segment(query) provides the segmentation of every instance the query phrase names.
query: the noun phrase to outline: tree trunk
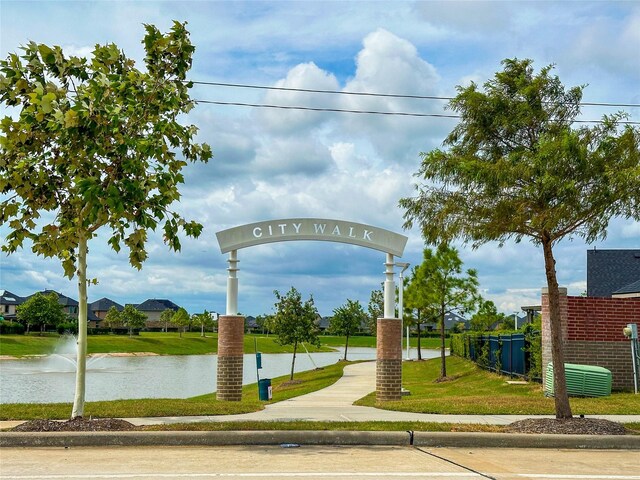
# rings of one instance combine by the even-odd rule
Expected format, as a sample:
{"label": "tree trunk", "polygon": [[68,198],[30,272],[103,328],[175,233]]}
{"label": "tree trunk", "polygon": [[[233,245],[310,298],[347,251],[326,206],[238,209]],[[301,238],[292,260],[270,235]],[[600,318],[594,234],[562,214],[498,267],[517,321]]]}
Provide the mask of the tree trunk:
{"label": "tree trunk", "polygon": [[572,414],[567,391],[564,364],[563,342],[560,313],[559,288],[558,286],[555,267],[555,261],[552,250],[552,242],[546,232],[543,235],[542,241],[548,290],[549,312],[549,322],[550,326],[554,383],[554,395],[556,414],[556,419],[562,419],[571,418]]}
{"label": "tree trunk", "polygon": [[420,361],[422,360],[421,351],[421,331],[420,327],[421,321],[421,315],[420,310],[418,310],[417,329],[417,360]]}
{"label": "tree trunk", "polygon": [[441,378],[446,378],[447,375],[446,370],[445,338],[445,319],[444,306],[442,306],[440,316],[440,326],[441,348]]}
{"label": "tree trunk", "polygon": [[87,240],[82,234],[79,239],[78,252],[77,269],[79,302],[78,311],[78,326],[75,393],[71,418],[82,417],[84,412],[86,379],[87,328],[87,281],[86,274]]}
{"label": "tree trunk", "polygon": [[344,361],[347,361],[347,354],[348,348],[349,336],[347,333],[346,338],[345,350],[344,357]]}
{"label": "tree trunk", "polygon": [[201,325],[201,337],[205,337],[204,326],[204,321]]}
{"label": "tree trunk", "polygon": [[297,341],[295,341],[294,344],[293,356],[292,361],[291,372],[290,377],[290,381],[292,381],[294,376],[294,369],[296,356],[297,346]]}

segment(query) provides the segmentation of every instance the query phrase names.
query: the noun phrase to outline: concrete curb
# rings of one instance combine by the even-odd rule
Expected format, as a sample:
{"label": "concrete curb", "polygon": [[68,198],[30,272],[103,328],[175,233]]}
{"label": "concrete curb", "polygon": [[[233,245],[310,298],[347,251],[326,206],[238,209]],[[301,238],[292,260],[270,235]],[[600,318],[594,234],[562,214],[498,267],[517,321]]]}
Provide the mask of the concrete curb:
{"label": "concrete curb", "polygon": [[640,436],[629,435],[609,436],[585,435],[532,435],[489,433],[409,432],[317,431],[246,431],[194,432],[180,431],[138,432],[124,431],[122,432],[0,432],[0,447],[87,447],[110,446],[177,446],[278,445],[290,444],[303,446],[316,445],[343,445],[449,447],[480,448],[552,448],[575,449],[611,449],[640,450]]}

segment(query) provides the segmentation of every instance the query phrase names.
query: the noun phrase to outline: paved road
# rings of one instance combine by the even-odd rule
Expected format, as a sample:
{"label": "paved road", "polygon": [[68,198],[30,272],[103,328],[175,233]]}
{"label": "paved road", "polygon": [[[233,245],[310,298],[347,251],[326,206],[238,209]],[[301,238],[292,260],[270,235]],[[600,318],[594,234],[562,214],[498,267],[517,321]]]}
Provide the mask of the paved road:
{"label": "paved road", "polygon": [[614,451],[495,449],[434,449],[407,447],[318,447],[283,448],[276,446],[262,447],[151,447],[51,448],[25,449],[3,448],[0,452],[0,480],[47,480],[124,479],[128,480],[169,479],[209,479],[244,480],[254,478],[264,480],[287,479],[314,480],[339,479],[359,480],[454,479],[483,479],[508,480],[512,479],[581,480],[640,480],[640,465],[638,452]]}

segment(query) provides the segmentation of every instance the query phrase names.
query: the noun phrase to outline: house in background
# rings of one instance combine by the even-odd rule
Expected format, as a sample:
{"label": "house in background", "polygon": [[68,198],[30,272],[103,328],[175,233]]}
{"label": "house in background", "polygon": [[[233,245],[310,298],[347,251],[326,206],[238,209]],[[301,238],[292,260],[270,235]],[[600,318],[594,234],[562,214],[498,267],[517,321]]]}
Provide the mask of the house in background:
{"label": "house in background", "polygon": [[[456,325],[460,323],[464,324],[464,330],[470,330],[470,321],[457,314],[452,312],[445,313],[444,321],[445,331],[449,331],[453,329]],[[439,322],[430,322],[428,323],[421,323],[421,329],[425,331],[439,331]]]}
{"label": "house in background", "polygon": [[[69,317],[77,320],[78,316],[78,310],[79,302],[71,297],[68,297],[54,290],[44,290],[40,292],[36,292],[44,295],[57,294],[59,304],[62,305],[63,312]],[[92,328],[97,327],[101,319],[94,314],[88,306],[87,313],[87,326]],[[28,296],[25,300],[35,295],[35,294]]]}
{"label": "house in background", "polygon": [[5,320],[14,321],[16,320],[16,307],[24,302],[25,298],[18,296],[7,290],[0,290],[0,316],[4,318]]}
{"label": "house in background", "polygon": [[167,299],[148,299],[143,302],[135,306],[135,308],[146,315],[147,315],[146,328],[150,330],[161,330],[166,329],[177,330],[177,327],[170,325],[164,325],[164,323],[160,321],[160,317],[163,311],[170,309],[175,312],[180,308],[177,304]]}
{"label": "house in background", "polygon": [[640,297],[640,249],[621,249],[599,250],[595,249],[587,251],[587,297],[625,298]]}
{"label": "house in background", "polygon": [[116,302],[110,299],[105,297],[93,302],[88,305],[89,311],[93,312],[95,316],[102,320],[104,319],[109,309],[113,306],[118,310],[116,311],[121,311],[125,308]]}

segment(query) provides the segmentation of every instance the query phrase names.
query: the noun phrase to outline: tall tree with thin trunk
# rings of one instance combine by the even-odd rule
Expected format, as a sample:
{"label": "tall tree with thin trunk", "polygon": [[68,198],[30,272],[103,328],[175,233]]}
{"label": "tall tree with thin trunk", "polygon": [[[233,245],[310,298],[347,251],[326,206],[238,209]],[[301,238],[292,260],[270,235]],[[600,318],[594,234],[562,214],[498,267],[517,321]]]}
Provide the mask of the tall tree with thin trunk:
{"label": "tall tree with thin trunk", "polygon": [[346,336],[344,359],[346,361],[347,357],[349,338],[359,330],[363,324],[367,321],[368,317],[359,301],[347,300],[346,304],[335,309],[329,323],[329,331],[333,334]]}
{"label": "tall tree with thin trunk", "polygon": [[603,117],[601,123],[574,125],[579,116],[583,87],[565,88],[557,76],[551,74],[552,66],[544,67],[536,74],[531,60],[508,59],[503,61],[504,68],[480,88],[475,84],[458,88],[458,95],[450,101],[449,107],[460,116],[460,122],[445,139],[444,148],[422,154],[422,164],[416,175],[426,181],[417,187],[417,196],[400,200],[400,204],[405,210],[406,228],[418,223],[427,242],[434,243],[460,238],[477,246],[494,240],[500,245],[510,239],[519,242],[526,237],[542,248],[548,290],[554,376],[556,418],[572,417],[566,386],[557,276],[553,247],[563,238],[580,237],[589,242],[605,237],[609,220],[615,216],[640,220],[640,129],[623,123],[625,115],[621,113]]}
{"label": "tall tree with thin trunk", "polygon": [[110,230],[109,246],[119,252],[122,242],[129,248],[129,262],[139,270],[147,256],[145,246],[148,231],[162,226],[164,240],[172,250],[180,250],[179,230],[193,237],[200,235],[202,225],[185,220],[168,207],[181,197],[178,188],[184,181],[181,171],[188,161],[207,161],[211,156],[210,147],[194,143],[197,127],[179,124],[178,119],[193,107],[186,75],[190,68],[194,49],[184,24],[176,22],[167,34],[148,24],[143,42],[146,54],[144,71],[136,69],[133,61],[113,44],[96,46],[90,59],[64,55],[62,48],[31,42],[23,48],[22,55],[13,53],[0,62],[0,102],[13,113],[0,121],[0,192],[4,199],[0,204],[0,225],[8,224],[9,232],[1,250],[13,253],[28,239],[35,254],[60,258],[66,276],[77,278],[79,295],[77,369],[72,417],[82,416],[84,412],[87,332],[87,260],[88,244],[102,226]]}
{"label": "tall tree with thin trunk", "polygon": [[274,291],[277,301],[275,305],[275,314],[272,319],[271,324],[272,331],[277,335],[276,343],[283,345],[293,345],[293,353],[290,380],[293,380],[294,374],[296,356],[298,344],[305,342],[320,347],[319,334],[319,329],[316,321],[318,317],[318,312],[316,308],[312,297],[303,302],[301,294],[292,286],[290,291],[282,296],[278,291]]}

